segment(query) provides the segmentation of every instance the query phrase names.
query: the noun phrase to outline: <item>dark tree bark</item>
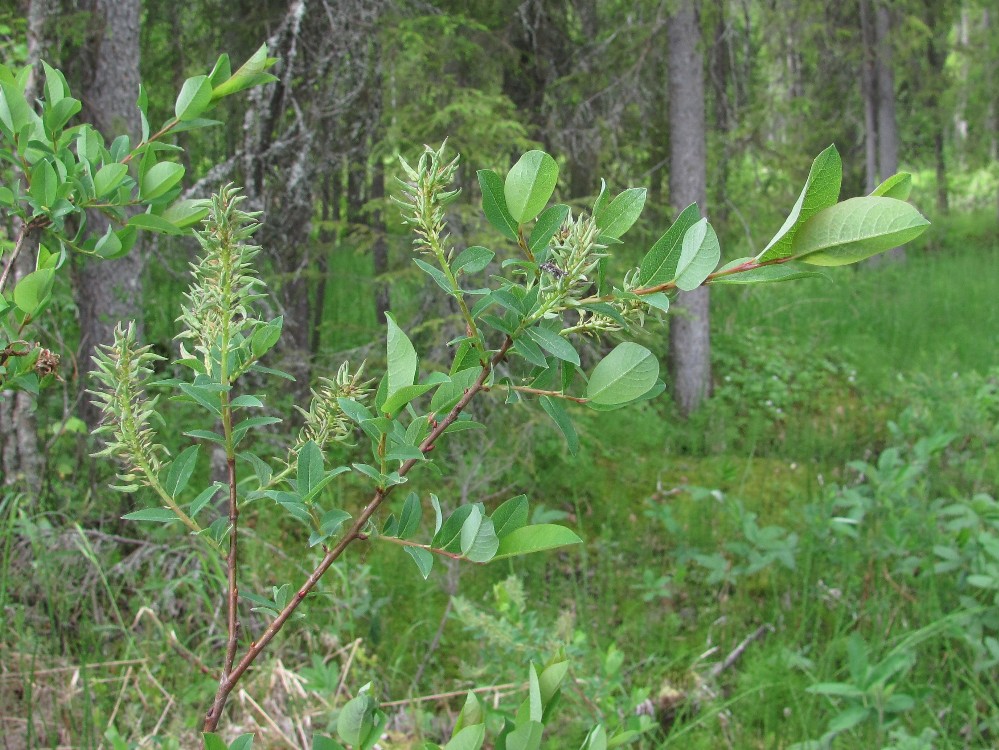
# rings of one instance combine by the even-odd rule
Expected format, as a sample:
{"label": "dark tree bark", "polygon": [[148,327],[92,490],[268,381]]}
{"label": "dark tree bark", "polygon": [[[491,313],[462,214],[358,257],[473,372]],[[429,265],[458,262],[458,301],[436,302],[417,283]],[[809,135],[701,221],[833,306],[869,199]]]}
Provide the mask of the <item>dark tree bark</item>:
{"label": "dark tree bark", "polygon": [[[706,209],[706,152],[703,60],[699,44],[701,36],[695,0],[682,0],[668,22],[668,46],[670,133],[670,201],[677,211],[696,201],[703,214]],[[669,357],[674,397],[682,415],[689,416],[710,392],[711,373],[710,356],[709,289],[702,287],[692,292],[680,293],[674,306],[670,324]]]}
{"label": "dark tree bark", "polygon": [[273,264],[279,282],[276,299],[285,318],[281,348],[285,358],[284,367],[294,373],[303,392],[308,386],[314,305],[310,305],[311,276],[316,269],[311,231],[322,175],[340,171],[346,161],[364,164],[367,159],[369,137],[380,117],[380,99],[374,84],[377,55],[375,25],[384,4],[381,0],[292,0],[283,20],[267,42],[272,55],[281,59],[274,73],[281,79],[273,85],[253,90],[245,119],[243,152],[246,192],[253,206],[264,211],[264,225],[257,238]]}
{"label": "dark tree bark", "polygon": [[[87,46],[82,50],[83,58],[76,63],[83,75],[81,94],[83,106],[81,117],[93,123],[109,142],[117,134],[128,133],[134,146],[139,140],[139,122],[136,104],[140,81],[139,56],[139,37],[141,4],[139,0],[90,0],[82,5],[89,13]],[[78,358],[82,372],[89,370],[92,352],[97,345],[112,341],[114,325],[123,320],[136,320],[141,339],[142,274],[146,257],[138,244],[129,254],[111,263],[83,259],[76,269],[75,288],[81,335]],[[101,236],[109,226],[108,219],[97,210],[87,213],[87,232]],[[87,397],[81,400],[83,417],[91,429],[97,426],[100,416]],[[88,387],[85,379],[81,378],[81,389]]]}

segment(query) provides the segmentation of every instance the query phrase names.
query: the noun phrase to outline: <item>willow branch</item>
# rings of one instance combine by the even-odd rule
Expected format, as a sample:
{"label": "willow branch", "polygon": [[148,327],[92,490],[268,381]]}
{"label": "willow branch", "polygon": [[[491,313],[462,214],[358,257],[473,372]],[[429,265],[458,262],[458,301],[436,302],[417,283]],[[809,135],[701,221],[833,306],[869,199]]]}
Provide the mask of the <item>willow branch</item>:
{"label": "willow branch", "polygon": [[[202,731],[210,732],[216,729],[228,697],[245,672],[282,628],[308,594],[312,591],[326,572],[351,543],[362,536],[367,523],[396,485],[383,488],[378,488],[371,499],[336,545],[327,550],[323,558],[289,602],[221,682],[213,702],[205,718]],[[419,446],[421,452],[426,453],[433,449],[438,439],[457,419],[471,401],[484,387],[493,370],[505,356],[513,342],[508,336],[502,346],[482,369],[477,379],[443,420],[439,421]],[[418,463],[418,459],[410,459],[402,463],[398,473],[403,477]]]}

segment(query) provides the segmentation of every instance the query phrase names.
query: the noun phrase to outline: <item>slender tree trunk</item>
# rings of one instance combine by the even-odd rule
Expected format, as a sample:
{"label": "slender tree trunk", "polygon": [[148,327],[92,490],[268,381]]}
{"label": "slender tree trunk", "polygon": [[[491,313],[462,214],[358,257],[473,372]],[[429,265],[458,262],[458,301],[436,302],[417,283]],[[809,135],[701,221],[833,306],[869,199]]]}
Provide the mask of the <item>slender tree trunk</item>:
{"label": "slender tree trunk", "polygon": [[[89,0],[85,9],[90,13],[89,24],[92,33],[88,46],[89,57],[79,62],[85,74],[82,90],[83,118],[93,123],[109,142],[116,134],[129,133],[133,145],[138,142],[139,124],[136,102],[140,83],[139,60],[139,37],[141,4],[139,0]],[[80,370],[88,371],[94,347],[112,340],[114,326],[121,320],[135,320],[141,337],[142,272],[146,261],[141,247],[136,246],[129,254],[111,263],[84,259],[76,269],[75,288],[81,335],[79,354]],[[98,210],[87,213],[88,232],[99,236],[107,230],[110,222]],[[84,419],[92,429],[98,425],[100,414],[85,397],[82,409]],[[81,388],[87,388],[85,380],[81,378]]]}
{"label": "slender tree trunk", "polygon": [[[675,209],[679,210],[691,202],[697,202],[703,214],[706,209],[706,154],[703,61],[699,47],[700,31],[695,0],[682,0],[668,22],[668,54],[670,118],[670,200]],[[688,417],[710,392],[711,373],[710,356],[709,293],[706,286],[692,292],[680,293],[674,306],[670,326],[669,355],[674,397],[681,413]]]}
{"label": "slender tree trunk", "polygon": [[860,0],[860,17],[863,46],[860,79],[864,108],[865,156],[865,178],[866,192],[871,193],[878,184],[878,130],[877,125],[878,95],[876,72],[876,38],[870,0]]}
{"label": "slender tree trunk", "polygon": [[[894,76],[891,43],[891,20],[889,10],[886,4],[879,2],[876,7],[875,18],[877,98],[877,127],[879,180],[883,181],[896,173],[898,169],[899,138],[895,107]],[[903,261],[907,255],[903,247],[896,247],[884,254],[881,258],[886,261]]]}
{"label": "slender tree trunk", "polygon": [[894,78],[891,45],[891,21],[888,7],[879,3],[875,13],[877,89],[878,168],[880,181],[886,179],[897,173],[898,163],[899,140],[895,106]]}
{"label": "slender tree trunk", "polygon": [[949,108],[945,107],[944,96],[946,89],[946,63],[949,45],[947,36],[950,30],[951,19],[949,14],[941,11],[935,0],[926,0],[924,20],[931,32],[927,40],[926,53],[926,62],[932,80],[922,93],[923,107],[932,113],[936,191],[936,209],[941,214],[949,213],[948,182],[945,147],[946,141],[946,130],[950,116]]}

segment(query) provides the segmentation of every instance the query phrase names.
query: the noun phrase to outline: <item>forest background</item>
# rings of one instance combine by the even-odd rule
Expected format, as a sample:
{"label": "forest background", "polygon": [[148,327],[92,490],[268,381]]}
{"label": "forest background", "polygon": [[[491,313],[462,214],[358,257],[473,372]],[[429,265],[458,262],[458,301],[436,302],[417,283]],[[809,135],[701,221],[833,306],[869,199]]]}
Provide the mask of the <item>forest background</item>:
{"label": "forest background", "polygon": [[[615,256],[634,264],[697,191],[728,259],[758,252],[784,219],[814,155],[835,141],[844,163],[843,194],[865,194],[900,167],[913,174],[913,200],[935,224],[922,239],[880,263],[771,287],[723,287],[678,301],[668,324],[642,339],[671,368],[668,396],[627,410],[578,418],[580,449],[574,456],[538,404],[478,408],[491,427],[447,449],[452,472],[435,485],[444,502],[496,502],[525,491],[534,499],[534,518],[568,524],[587,540],[583,548],[483,567],[443,565],[426,584],[393,549],[349,558],[336,566],[319,606],[278,643],[235,702],[226,734],[255,730],[263,746],[309,747],[311,732],[329,729],[344,701],[369,680],[392,706],[389,746],[444,740],[466,689],[480,685],[499,716],[522,699],[524,666],[565,648],[573,665],[555,746],[578,746],[592,722],[644,730],[635,743],[697,747],[993,747],[999,730],[999,511],[994,500],[999,411],[997,220],[999,213],[996,10],[984,1],[747,2],[518,2],[424,3],[383,0],[177,3],[36,0],[0,10],[0,56],[15,67],[40,58],[63,69],[89,120],[106,130],[138,128],[136,99],[141,79],[154,123],[170,117],[180,85],[225,52],[239,62],[267,41],[278,81],[221,102],[218,127],[180,134],[186,194],[202,198],[229,180],[243,186],[251,208],[263,211],[261,271],[285,324],[278,361],[298,378],[288,393],[270,393],[267,409],[277,412],[348,358],[376,368],[384,357],[384,313],[390,306],[427,362],[445,362],[459,317],[411,261],[410,240],[392,203],[399,161],[443,140],[463,156],[449,225],[458,245],[476,245],[486,236],[475,169],[506,171],[522,151],[542,147],[562,165],[561,202],[588,206],[604,178],[613,189],[647,186],[648,208]],[[133,317],[157,353],[175,358],[174,323],[196,245],[189,239],[151,234],[120,260],[74,259],[34,336],[62,361],[37,394],[7,392],[1,402],[0,732],[7,747],[189,746],[214,680],[199,673],[221,639],[220,583],[198,555],[170,544],[171,531],[120,520],[142,503],[107,491],[116,467],[91,458],[99,416],[84,393],[93,345],[110,340],[114,320]],[[261,504],[247,523],[271,553],[246,562],[244,588],[267,602],[302,575],[293,531]],[[670,144],[702,132],[707,147],[682,166]],[[611,336],[581,354],[592,363],[614,345]]]}

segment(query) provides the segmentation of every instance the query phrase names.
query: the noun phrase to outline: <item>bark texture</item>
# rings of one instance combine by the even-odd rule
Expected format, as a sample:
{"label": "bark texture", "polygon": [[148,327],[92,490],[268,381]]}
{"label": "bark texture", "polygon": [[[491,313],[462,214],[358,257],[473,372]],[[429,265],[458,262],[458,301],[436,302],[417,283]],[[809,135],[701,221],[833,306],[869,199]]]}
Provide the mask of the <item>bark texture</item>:
{"label": "bark texture", "polygon": [[[141,3],[137,0],[91,0],[81,5],[90,13],[88,43],[79,65],[84,66],[81,94],[83,106],[81,118],[94,124],[109,143],[117,134],[128,133],[134,146],[139,141],[139,118],[136,103],[140,84],[139,53]],[[116,323],[135,319],[140,340],[142,333],[142,276],[146,259],[140,242],[122,258],[109,263],[82,257],[75,273],[75,290],[81,334],[78,355],[81,373],[89,370],[93,350],[97,345],[110,342]],[[101,236],[109,226],[108,218],[96,210],[87,212],[87,232]],[[85,396],[81,401],[84,420],[93,430],[101,416]],[[81,389],[87,388],[86,378],[81,378]]]}
{"label": "bark texture", "polygon": [[[670,148],[670,202],[677,211],[696,201],[703,214],[706,209],[706,151],[703,61],[700,46],[700,29],[695,0],[682,0],[668,20],[668,44]],[[689,416],[709,393],[711,380],[710,347],[709,294],[707,286],[691,292],[681,292],[672,308],[669,339],[669,362],[675,400],[682,415]]]}

